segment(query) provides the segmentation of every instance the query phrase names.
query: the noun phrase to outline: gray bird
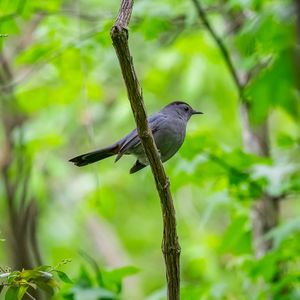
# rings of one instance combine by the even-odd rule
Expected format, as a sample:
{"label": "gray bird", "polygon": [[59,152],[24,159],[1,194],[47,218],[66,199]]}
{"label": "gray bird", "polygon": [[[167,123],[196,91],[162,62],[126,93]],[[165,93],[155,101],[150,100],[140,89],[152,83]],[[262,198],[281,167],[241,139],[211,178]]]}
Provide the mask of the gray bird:
{"label": "gray bird", "polygon": [[[162,162],[169,160],[179,149],[183,143],[186,133],[186,129],[187,123],[192,115],[197,114],[202,114],[202,112],[195,111],[189,104],[181,101],[176,101],[169,104],[159,111],[148,118],[148,123],[153,135],[155,142],[160,153]],[[114,155],[117,155],[115,162],[117,161],[124,155],[132,155],[136,156],[137,160],[134,165],[130,170],[131,174],[136,172],[149,165],[149,163],[145,153],[136,129],[117,142],[110,146],[99,150],[80,155],[69,160],[79,167],[87,165]]]}

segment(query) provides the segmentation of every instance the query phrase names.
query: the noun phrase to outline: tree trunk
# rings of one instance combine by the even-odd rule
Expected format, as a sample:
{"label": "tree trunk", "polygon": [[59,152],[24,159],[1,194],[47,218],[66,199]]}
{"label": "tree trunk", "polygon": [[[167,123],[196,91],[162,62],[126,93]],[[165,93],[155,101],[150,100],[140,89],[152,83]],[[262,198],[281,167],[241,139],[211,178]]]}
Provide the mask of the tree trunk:
{"label": "tree trunk", "polygon": [[[7,205],[8,227],[7,239],[11,257],[13,270],[31,269],[35,267],[35,263],[41,265],[41,260],[37,244],[36,233],[37,228],[36,223],[38,215],[36,201],[33,199],[28,199],[29,174],[30,166],[27,161],[25,153],[16,150],[18,147],[13,136],[16,129],[21,129],[26,119],[20,112],[17,107],[13,87],[10,87],[13,77],[8,59],[0,54],[0,94],[1,118],[4,134],[4,140],[3,147],[0,159],[0,170],[3,182],[4,192],[4,198]],[[30,294],[37,299],[42,299],[41,293],[37,290],[31,289]],[[28,300],[32,299],[28,295],[24,295],[24,300]],[[11,169],[15,169],[16,175],[12,175]]]}
{"label": "tree trunk", "polygon": [[[259,156],[266,157],[270,156],[268,130],[268,123],[267,118],[263,123],[258,126],[254,126],[250,121],[250,105],[244,95],[244,89],[250,77],[250,73],[239,70],[235,67],[232,57],[239,61],[240,56],[234,48],[229,51],[225,45],[224,41],[217,33],[211,24],[201,3],[199,0],[192,0],[193,3],[200,19],[219,49],[229,72],[236,86],[239,97],[239,105],[241,117],[243,142],[245,151]],[[252,199],[255,201],[253,205],[251,214],[252,220],[252,243],[254,252],[257,258],[266,254],[266,252],[272,248],[272,240],[265,240],[265,234],[278,225],[279,207],[278,203],[280,199],[272,197],[266,193],[259,199]],[[233,33],[239,31],[243,25],[246,17],[243,12],[228,11],[230,12],[224,12],[224,17]]]}
{"label": "tree trunk", "polygon": [[[265,238],[265,235],[273,228],[277,226],[279,214],[279,207],[278,200],[265,193],[260,199],[256,199],[252,207],[251,217],[252,223],[252,245],[256,257],[259,258],[265,255],[272,247],[272,240]],[[250,124],[249,112],[250,108],[248,103],[242,102],[240,105],[240,109],[242,125],[242,132],[244,147],[245,151],[264,157],[269,157],[269,148],[268,125],[267,120],[258,126],[255,127]]]}

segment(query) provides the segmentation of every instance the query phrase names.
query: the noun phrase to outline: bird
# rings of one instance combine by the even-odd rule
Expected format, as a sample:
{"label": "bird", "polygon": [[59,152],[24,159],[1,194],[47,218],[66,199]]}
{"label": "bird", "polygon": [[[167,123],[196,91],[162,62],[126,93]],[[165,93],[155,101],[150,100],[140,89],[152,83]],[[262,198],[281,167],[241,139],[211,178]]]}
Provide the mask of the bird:
{"label": "bird", "polygon": [[[164,162],[170,159],[179,150],[183,143],[185,138],[187,124],[192,115],[203,114],[203,112],[194,110],[188,103],[181,101],[174,101],[165,106],[159,111],[147,118],[148,125],[151,130],[162,161]],[[116,155],[115,163],[124,155],[133,155],[138,159],[130,170],[130,174],[134,173],[146,167],[149,163],[142,144],[138,135],[137,129],[135,127],[128,135],[111,145],[107,147],[80,155],[70,159],[69,161],[80,167],[99,161],[112,156]]]}

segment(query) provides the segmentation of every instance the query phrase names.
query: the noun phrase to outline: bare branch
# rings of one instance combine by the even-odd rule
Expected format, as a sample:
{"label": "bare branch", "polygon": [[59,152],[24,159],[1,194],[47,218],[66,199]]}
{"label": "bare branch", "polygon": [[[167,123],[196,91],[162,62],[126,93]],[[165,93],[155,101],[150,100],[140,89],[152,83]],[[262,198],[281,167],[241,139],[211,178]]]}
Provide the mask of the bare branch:
{"label": "bare branch", "polygon": [[128,44],[128,26],[132,12],[133,0],[122,0],[121,5],[117,19],[111,30],[111,37],[118,57],[124,80],[126,85],[128,96],[134,116],[139,136],[148,158],[155,181],[157,190],[159,194],[161,204],[164,228],[163,233],[162,249],[165,259],[168,295],[168,300],[180,300],[180,263],[179,265],[180,249],[176,229],[176,222],[175,211],[170,190],[170,184],[167,177],[151,132],[148,126],[147,118],[143,101],[142,91],[137,78]]}
{"label": "bare branch", "polygon": [[211,35],[214,40],[217,44],[220,50],[226,64],[231,74],[237,88],[242,101],[243,88],[243,84],[240,81],[238,75],[238,74],[233,64],[232,60],[228,51],[223,41],[218,35],[210,23],[207,17],[206,12],[199,2],[198,0],[191,0],[194,4],[200,19],[201,19],[204,25]]}

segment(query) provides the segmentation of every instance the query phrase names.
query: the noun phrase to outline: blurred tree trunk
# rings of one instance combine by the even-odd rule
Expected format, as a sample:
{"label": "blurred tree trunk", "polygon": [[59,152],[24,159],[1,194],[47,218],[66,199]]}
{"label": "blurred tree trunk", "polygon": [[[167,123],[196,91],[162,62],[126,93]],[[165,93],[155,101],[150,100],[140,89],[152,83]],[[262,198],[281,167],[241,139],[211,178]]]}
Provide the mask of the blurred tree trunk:
{"label": "blurred tree trunk", "polygon": [[[251,103],[246,98],[244,94],[244,90],[252,75],[252,70],[247,72],[236,69],[232,59],[240,60],[240,55],[233,46],[229,51],[226,47],[224,41],[218,35],[210,23],[205,11],[199,0],[192,0],[198,13],[199,17],[219,48],[229,72],[236,86],[239,97],[239,105],[241,117],[243,142],[245,151],[260,156],[266,157],[270,156],[269,145],[269,138],[268,119],[264,120],[261,124],[256,126],[251,123],[250,118]],[[251,216],[252,222],[252,242],[254,253],[257,258],[261,257],[267,253],[272,247],[273,243],[271,239],[267,240],[265,237],[268,232],[278,224],[279,208],[279,197],[273,198],[265,192],[260,199],[254,199]],[[221,8],[221,12],[224,17],[230,31],[233,34],[237,33],[243,26],[246,19],[246,14],[242,11],[229,11]]]}
{"label": "blurred tree trunk", "polygon": [[[260,199],[256,199],[252,207],[252,212],[251,216],[252,222],[252,243],[255,254],[257,258],[264,256],[272,247],[272,239],[266,239],[265,236],[270,230],[277,226],[279,214],[279,199],[272,197],[265,192]],[[245,151],[252,153],[258,156],[267,157],[270,155],[269,146],[269,134],[267,120],[258,126],[254,126],[250,123],[249,112],[249,104],[243,101],[240,103],[240,110],[242,125],[242,132],[244,147]]]}
{"label": "blurred tree trunk", "polygon": [[[244,91],[247,84],[251,78],[252,74],[252,70],[246,71],[235,69],[236,76],[239,80],[235,80],[239,94],[239,105],[242,128],[242,134],[244,149],[247,152],[262,157],[270,157],[269,138],[268,117],[259,124],[257,125],[252,124],[250,118],[251,104],[245,96]],[[256,258],[259,258],[263,256],[273,247],[273,243],[272,239],[266,239],[266,234],[272,229],[278,225],[278,218],[280,213],[279,198],[274,198],[265,191],[259,199],[252,199],[254,200],[251,211],[252,231],[252,245]],[[233,34],[236,34],[243,27],[246,20],[246,14],[242,11],[238,12],[234,11],[229,11],[224,14],[226,21]],[[231,54],[237,61],[241,59],[239,54],[235,48],[230,49]],[[259,66],[255,66],[253,69],[259,68]]]}
{"label": "blurred tree trunk", "polygon": [[[0,54],[0,91],[1,121],[3,129],[4,137],[2,152],[0,158],[0,168],[3,185],[4,195],[6,201],[7,207],[8,230],[6,236],[8,242],[7,246],[11,248],[12,270],[31,269],[42,263],[36,236],[38,211],[36,201],[33,197],[28,197],[28,192],[30,181],[31,162],[28,155],[26,155],[26,150],[22,140],[22,128],[26,120],[26,116],[22,113],[18,107],[13,85],[14,75],[11,67],[14,57],[12,49],[8,48]],[[43,299],[37,290],[31,289],[30,294],[37,299]],[[17,49],[21,51],[26,44],[22,37],[16,41],[22,46]],[[26,42],[32,41],[30,36],[26,36]],[[23,299],[32,299],[27,295]],[[26,34],[30,33],[27,30]]]}
{"label": "blurred tree trunk", "polygon": [[[244,93],[245,88],[253,75],[251,71],[236,70],[238,81],[236,81],[240,97],[239,106],[242,128],[242,134],[244,150],[249,153],[262,157],[270,157],[269,134],[268,117],[259,124],[256,125],[251,122],[250,118],[251,104],[245,96]],[[259,199],[253,199],[254,201],[251,211],[252,231],[252,245],[256,258],[259,258],[265,255],[273,247],[273,243],[272,239],[266,239],[266,234],[278,225],[278,220],[280,212],[279,197],[273,197],[265,191]],[[246,14],[242,11],[238,12],[230,11],[224,15],[233,34],[236,34],[243,27],[246,20]],[[235,60],[241,60],[240,55],[234,47],[230,52],[233,53]],[[260,66],[255,66],[253,70],[260,69]]]}

